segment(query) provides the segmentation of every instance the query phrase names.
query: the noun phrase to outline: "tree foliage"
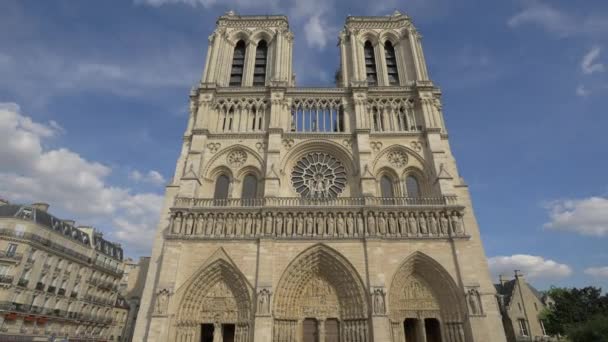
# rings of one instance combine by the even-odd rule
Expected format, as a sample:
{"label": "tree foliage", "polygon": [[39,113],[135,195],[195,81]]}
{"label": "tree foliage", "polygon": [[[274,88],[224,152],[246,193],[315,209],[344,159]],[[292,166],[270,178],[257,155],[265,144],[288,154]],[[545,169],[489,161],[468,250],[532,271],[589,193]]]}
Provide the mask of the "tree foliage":
{"label": "tree foliage", "polygon": [[[547,333],[551,335],[567,335],[574,341],[608,341],[608,338],[601,339],[580,339],[576,340],[571,336],[587,336],[586,333],[593,333],[588,330],[601,325],[597,324],[606,323],[608,319],[608,295],[602,295],[602,289],[594,287],[585,287],[580,289],[576,288],[553,288],[547,292],[548,295],[554,303],[549,305],[543,313],[542,317]],[[597,332],[601,335],[601,330]]]}
{"label": "tree foliage", "polygon": [[608,342],[608,315],[598,315],[577,326],[570,326],[567,330],[567,335],[571,342]]}

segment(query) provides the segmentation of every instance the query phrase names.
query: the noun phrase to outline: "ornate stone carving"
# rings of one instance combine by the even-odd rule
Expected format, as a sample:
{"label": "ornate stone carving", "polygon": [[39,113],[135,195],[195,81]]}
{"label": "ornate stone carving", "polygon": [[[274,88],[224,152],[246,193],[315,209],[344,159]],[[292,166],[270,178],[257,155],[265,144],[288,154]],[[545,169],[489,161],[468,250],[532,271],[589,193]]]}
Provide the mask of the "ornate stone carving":
{"label": "ornate stone carving", "polygon": [[386,313],[385,304],[385,293],[383,289],[384,288],[376,288],[374,289],[373,290],[372,295],[373,313],[376,315],[383,315]]}
{"label": "ornate stone carving", "polygon": [[377,141],[374,141],[370,142],[370,144],[371,149],[375,152],[379,152],[382,148],[383,145],[382,142]]}
{"label": "ornate stone carving", "polygon": [[303,197],[321,198],[336,197],[344,190],[347,181],[346,170],[340,161],[328,154],[324,153],[309,153],[300,159],[294,167],[291,176],[292,183],[295,190]]}
{"label": "ornate stone carving", "polygon": [[289,150],[294,144],[294,140],[289,138],[287,138],[282,140],[282,144],[285,148],[285,149]]}
{"label": "ornate stone carving", "polygon": [[228,165],[235,168],[244,165],[247,159],[247,153],[243,150],[239,149],[230,152],[227,157],[227,161]]}
{"label": "ornate stone carving", "polygon": [[209,143],[208,142],[207,147],[212,154],[217,152],[221,147],[221,144],[219,143]]}
{"label": "ornate stone carving", "polygon": [[408,159],[407,155],[405,152],[401,151],[392,151],[388,153],[387,158],[391,165],[395,166],[396,167],[401,168],[407,165]]}
{"label": "ornate stone carving", "polygon": [[257,305],[257,311],[258,315],[269,315],[270,313],[270,307],[271,293],[269,289],[264,288],[259,291],[257,296],[258,300]]}
{"label": "ornate stone carving", "polygon": [[310,280],[302,292],[300,299],[300,312],[303,317],[339,317],[339,303],[334,287],[322,277],[316,276]]}
{"label": "ornate stone carving", "polygon": [[267,145],[263,142],[257,142],[255,145],[257,150],[259,151],[257,152],[263,152],[265,150],[266,146]]}
{"label": "ornate stone carving", "polygon": [[170,291],[167,289],[161,289],[156,295],[156,299],[154,309],[154,314],[162,315],[167,313],[168,303],[170,295]]}
{"label": "ornate stone carving", "polygon": [[422,150],[423,143],[419,141],[412,141],[410,144],[411,148],[415,151],[417,152],[421,152]]}
{"label": "ornate stone carving", "polygon": [[483,308],[482,308],[480,295],[477,289],[476,288],[472,288],[468,290],[467,295],[467,304],[471,315],[483,315]]}

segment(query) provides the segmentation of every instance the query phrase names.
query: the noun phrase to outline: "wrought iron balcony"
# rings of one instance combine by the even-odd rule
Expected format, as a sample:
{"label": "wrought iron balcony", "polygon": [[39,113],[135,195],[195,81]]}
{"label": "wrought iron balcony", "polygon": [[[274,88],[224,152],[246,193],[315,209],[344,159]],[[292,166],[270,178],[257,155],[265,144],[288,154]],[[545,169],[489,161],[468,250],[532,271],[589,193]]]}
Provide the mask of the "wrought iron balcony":
{"label": "wrought iron balcony", "polygon": [[41,282],[39,282],[36,284],[36,288],[35,286],[36,290],[38,290],[43,291],[45,286],[45,284]]}
{"label": "wrought iron balcony", "polygon": [[26,279],[21,278],[21,280],[20,278],[17,285],[23,287],[27,287],[27,286],[29,282],[29,281],[30,280]]}
{"label": "wrought iron balcony", "polygon": [[20,253],[11,252],[7,251],[0,251],[0,259],[6,259],[10,260],[15,261],[21,260],[23,255]]}
{"label": "wrought iron balcony", "polygon": [[5,275],[0,275],[0,283],[6,284],[10,284],[12,283],[14,278],[13,276]]}
{"label": "wrought iron balcony", "polygon": [[66,292],[66,290],[62,288],[60,288],[57,293],[60,296],[64,296]]}
{"label": "wrought iron balcony", "polygon": [[54,286],[49,286],[47,290],[48,293],[55,293],[56,287]]}

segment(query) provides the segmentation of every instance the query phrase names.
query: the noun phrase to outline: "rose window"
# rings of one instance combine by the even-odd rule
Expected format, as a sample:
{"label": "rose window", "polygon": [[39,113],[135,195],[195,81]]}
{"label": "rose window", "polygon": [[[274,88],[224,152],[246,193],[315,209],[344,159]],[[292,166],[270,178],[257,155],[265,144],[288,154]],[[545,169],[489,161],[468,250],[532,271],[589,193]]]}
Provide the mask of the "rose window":
{"label": "rose window", "polygon": [[300,159],[294,167],[291,176],[292,183],[295,189],[302,197],[319,198],[337,197],[344,189],[347,181],[345,169],[341,162],[329,154],[323,153],[309,153]]}

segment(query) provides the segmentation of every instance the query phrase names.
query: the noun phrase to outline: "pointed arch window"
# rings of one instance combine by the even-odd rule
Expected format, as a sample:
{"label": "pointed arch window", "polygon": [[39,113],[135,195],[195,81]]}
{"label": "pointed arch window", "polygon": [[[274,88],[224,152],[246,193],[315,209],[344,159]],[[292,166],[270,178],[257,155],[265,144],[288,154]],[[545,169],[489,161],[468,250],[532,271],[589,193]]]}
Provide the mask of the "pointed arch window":
{"label": "pointed arch window", "polygon": [[236,45],[234,51],[232,64],[230,78],[229,86],[237,86],[237,87],[242,85],[243,74],[246,48],[244,40],[239,40]]}
{"label": "pointed arch window", "polygon": [[421,194],[420,187],[418,179],[414,176],[410,175],[406,177],[406,186],[407,196],[410,197],[420,197]]}
{"label": "pointed arch window", "polygon": [[381,190],[381,196],[384,198],[390,198],[394,197],[393,181],[392,180],[388,175],[383,175],[381,178],[380,184]]}
{"label": "pointed arch window", "polygon": [[242,194],[241,196],[244,201],[245,205],[253,205],[253,199],[257,197],[257,192],[258,180],[256,176],[252,174],[248,174],[244,177],[243,182]]}
{"label": "pointed arch window", "polygon": [[217,178],[215,186],[214,197],[212,197],[216,200],[216,204],[221,204],[221,201],[218,202],[218,200],[224,200],[228,198],[229,184],[230,182],[228,176],[227,176],[223,174]]}
{"label": "pointed arch window", "polygon": [[255,62],[253,80],[253,86],[264,86],[266,82],[266,75],[267,59],[268,49],[267,44],[265,40],[261,40],[257,45],[255,58]]}
{"label": "pointed arch window", "polygon": [[372,86],[376,86],[378,84],[376,64],[375,60],[374,49],[370,41],[366,41],[364,45],[364,53],[366,72],[367,79],[368,85]]}
{"label": "pointed arch window", "polygon": [[393,46],[391,42],[387,40],[384,45],[385,53],[388,78],[389,85],[399,85],[399,78],[396,59],[395,51]]}

